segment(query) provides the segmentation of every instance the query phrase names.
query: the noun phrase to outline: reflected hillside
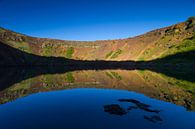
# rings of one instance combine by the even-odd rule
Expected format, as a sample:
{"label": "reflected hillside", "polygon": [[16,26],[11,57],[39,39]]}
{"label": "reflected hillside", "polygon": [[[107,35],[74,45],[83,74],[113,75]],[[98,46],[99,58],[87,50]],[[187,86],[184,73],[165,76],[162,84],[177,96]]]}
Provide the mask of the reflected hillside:
{"label": "reflected hillside", "polygon": [[[185,107],[189,110],[195,110],[195,83],[188,81],[180,80],[161,74],[147,70],[84,70],[61,73],[51,74],[40,74],[34,77],[30,78],[30,74],[31,75],[35,74],[33,70],[29,71],[21,70],[17,69],[16,71],[9,69],[11,70],[4,75],[6,76],[1,76],[0,83],[1,87],[2,86],[9,83],[9,86],[3,88],[0,93],[0,104],[6,103],[12,101],[21,97],[27,96],[34,93],[68,89],[77,88],[91,88],[116,89],[132,91],[143,94],[150,97],[161,100],[174,103],[178,105],[181,105]],[[52,73],[52,69],[50,72]]]}

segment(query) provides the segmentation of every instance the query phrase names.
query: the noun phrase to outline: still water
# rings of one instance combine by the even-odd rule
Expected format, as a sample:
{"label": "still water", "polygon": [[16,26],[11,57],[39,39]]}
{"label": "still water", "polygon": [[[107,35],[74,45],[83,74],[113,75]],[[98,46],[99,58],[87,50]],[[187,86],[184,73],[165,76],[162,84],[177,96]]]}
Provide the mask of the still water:
{"label": "still water", "polygon": [[187,80],[182,80],[162,74],[153,72],[148,70],[83,70],[79,71],[51,74],[43,74],[32,76],[32,72],[28,73],[25,71],[10,73],[6,72],[6,77],[0,79],[1,88],[0,95],[0,129],[41,129],[45,128],[50,129],[65,129],[63,128],[72,129],[140,129],[195,129],[195,99],[194,94],[195,88],[195,83]]}

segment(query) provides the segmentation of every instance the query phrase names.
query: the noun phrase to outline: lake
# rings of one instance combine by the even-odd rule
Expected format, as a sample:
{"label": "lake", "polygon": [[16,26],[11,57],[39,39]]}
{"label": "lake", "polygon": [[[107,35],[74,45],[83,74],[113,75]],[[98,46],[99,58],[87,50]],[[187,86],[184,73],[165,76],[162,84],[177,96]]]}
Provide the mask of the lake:
{"label": "lake", "polygon": [[0,69],[1,74],[0,79],[0,129],[41,129],[45,128],[50,129],[65,129],[63,128],[72,129],[144,129],[195,129],[195,82],[192,78],[188,80],[174,74],[165,74],[149,70],[123,70],[119,69],[91,70],[70,70],[61,72],[52,70],[45,71],[42,69]]}

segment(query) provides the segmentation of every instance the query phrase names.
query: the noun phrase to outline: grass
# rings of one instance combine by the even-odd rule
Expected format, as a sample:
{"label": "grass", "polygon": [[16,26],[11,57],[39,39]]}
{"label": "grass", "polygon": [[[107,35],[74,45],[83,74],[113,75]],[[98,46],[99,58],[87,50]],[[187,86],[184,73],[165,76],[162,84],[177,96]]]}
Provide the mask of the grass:
{"label": "grass", "polygon": [[122,80],[122,78],[118,73],[114,72],[106,72],[106,75],[112,79]]}
{"label": "grass", "polygon": [[160,41],[157,41],[154,45],[149,48],[146,49],[138,59],[143,59],[139,61],[149,60],[159,57],[161,54],[161,52],[165,51],[170,45],[171,44],[169,40],[172,38],[169,36],[163,36]]}
{"label": "grass", "polygon": [[111,75],[109,72],[106,72],[106,75],[112,79],[113,79],[112,73]]}
{"label": "grass", "polygon": [[[182,53],[186,52],[193,51],[195,50],[195,35],[191,37],[183,40],[182,42],[177,45],[171,45],[173,46],[169,47],[168,51],[167,49],[160,58],[162,58],[170,55],[174,55],[178,53]],[[188,60],[188,58],[190,62],[191,57],[190,59],[190,55],[186,55],[184,60]]]}
{"label": "grass", "polygon": [[43,51],[43,55],[46,56],[48,56],[52,54],[52,48],[54,48],[50,45],[49,45],[45,47],[44,47]]}
{"label": "grass", "polygon": [[[195,34],[193,37],[187,38],[182,41],[177,43],[172,43],[174,42],[170,41],[171,36],[166,36],[162,37],[160,41],[156,42],[152,47],[145,50],[139,58],[138,56],[138,60],[141,61],[149,60],[154,59],[160,59],[171,55],[175,55],[179,53],[181,53],[193,51],[195,50]],[[185,60],[191,56],[186,55],[187,58],[183,59]],[[190,58],[189,61],[191,61]]]}
{"label": "grass", "polygon": [[137,70],[138,72],[139,73],[144,75],[145,74],[145,70]]}
{"label": "grass", "polygon": [[122,50],[120,49],[119,49],[115,51],[109,51],[111,52],[107,53],[105,57],[106,59],[109,58],[113,59],[116,58],[121,54],[122,54]]}
{"label": "grass", "polygon": [[70,83],[74,83],[75,80],[72,74],[73,73],[68,72],[70,73],[66,73],[66,81]]}
{"label": "grass", "polygon": [[32,53],[32,51],[28,43],[24,42],[20,42],[11,41],[7,42],[7,43],[15,48],[28,53]]}
{"label": "grass", "polygon": [[115,72],[111,72],[112,76],[113,77],[118,80],[122,80],[122,78],[119,74]]}
{"label": "grass", "polygon": [[61,44],[60,43],[56,44],[46,43],[48,42],[46,42],[42,49],[42,55],[45,56],[60,56],[68,58],[71,58],[73,53],[74,53],[74,48],[72,47],[67,48]]}
{"label": "grass", "polygon": [[71,47],[67,49],[66,54],[66,58],[72,58],[72,56],[74,52],[74,48],[72,47]]}
{"label": "grass", "polygon": [[195,97],[195,83],[193,82],[188,81],[184,80],[179,80],[172,77],[169,77],[163,74],[158,74],[165,79],[166,81],[167,79],[167,83],[168,82],[174,86],[180,87],[181,88],[190,93]]}
{"label": "grass", "polygon": [[122,51],[123,50],[119,49],[113,53],[111,57],[111,59],[117,58],[121,53],[122,55]]}
{"label": "grass", "polygon": [[113,53],[113,51],[111,51],[107,54],[106,55],[106,59],[110,57]]}
{"label": "grass", "polygon": [[168,94],[170,94],[172,91],[166,88],[166,86],[164,88],[164,85],[166,85],[171,87],[177,89],[177,88],[183,90],[184,92],[184,93],[188,94],[188,93],[192,95],[193,98],[195,98],[195,83],[193,82],[188,81],[180,79],[177,79],[173,77],[170,77],[162,73],[158,73],[147,70],[144,74],[140,73],[140,74],[146,81],[147,82],[152,85],[156,85],[156,88],[163,93]]}

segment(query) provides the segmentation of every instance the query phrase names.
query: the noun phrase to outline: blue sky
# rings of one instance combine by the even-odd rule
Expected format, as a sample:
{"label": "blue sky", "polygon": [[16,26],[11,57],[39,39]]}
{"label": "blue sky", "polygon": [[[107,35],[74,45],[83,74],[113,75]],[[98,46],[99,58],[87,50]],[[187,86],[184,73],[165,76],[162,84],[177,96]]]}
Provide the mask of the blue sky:
{"label": "blue sky", "polygon": [[94,40],[98,40],[115,39],[131,37],[141,34],[154,29],[163,27],[180,22],[184,21],[191,16],[195,16],[195,0],[0,0],[0,26],[12,30],[32,36],[52,38],[70,40],[83,40],[87,41]]}

